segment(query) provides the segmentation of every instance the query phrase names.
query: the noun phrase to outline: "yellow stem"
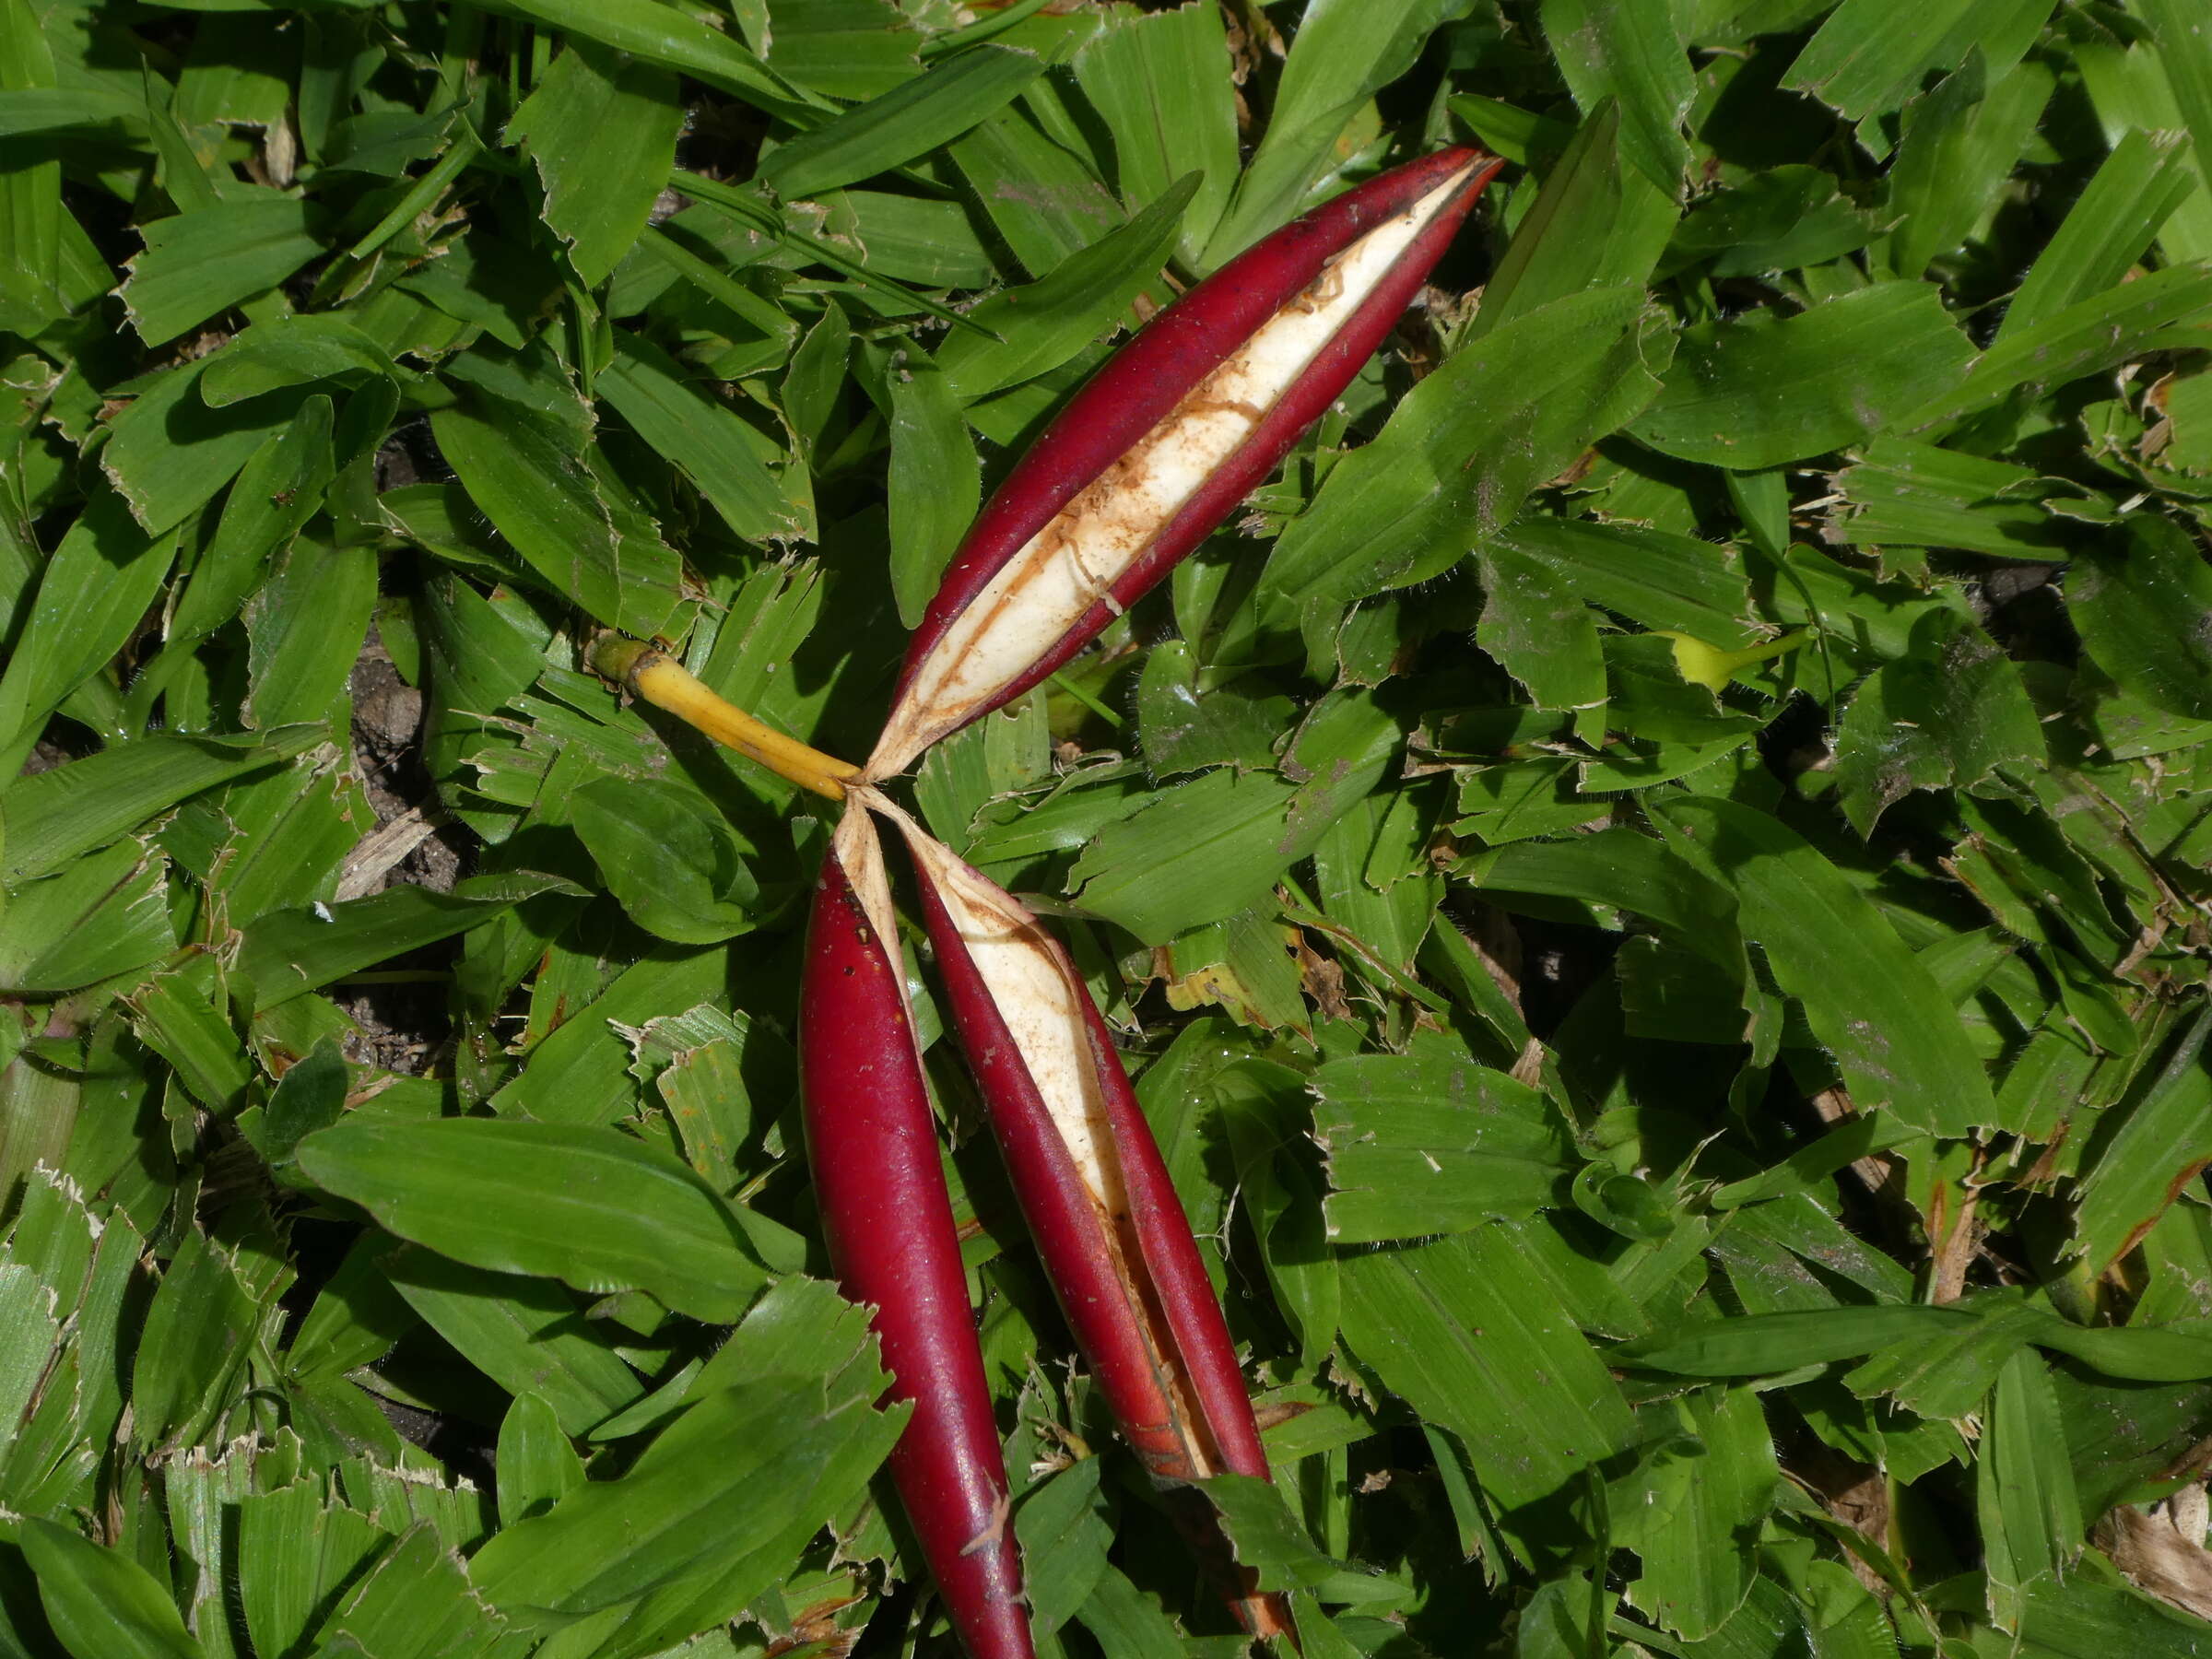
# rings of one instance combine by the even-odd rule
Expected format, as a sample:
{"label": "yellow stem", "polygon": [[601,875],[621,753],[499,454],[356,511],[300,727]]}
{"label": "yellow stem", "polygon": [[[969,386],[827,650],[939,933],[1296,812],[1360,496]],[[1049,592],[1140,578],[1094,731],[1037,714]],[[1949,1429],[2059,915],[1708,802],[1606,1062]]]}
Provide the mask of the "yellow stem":
{"label": "yellow stem", "polygon": [[771,728],[724,699],[653,646],[611,634],[603,637],[591,654],[599,672],[651,703],[680,718],[716,741],[735,749],[790,782],[831,799],[842,800],[848,786],[863,781],[862,769],[815,749]]}

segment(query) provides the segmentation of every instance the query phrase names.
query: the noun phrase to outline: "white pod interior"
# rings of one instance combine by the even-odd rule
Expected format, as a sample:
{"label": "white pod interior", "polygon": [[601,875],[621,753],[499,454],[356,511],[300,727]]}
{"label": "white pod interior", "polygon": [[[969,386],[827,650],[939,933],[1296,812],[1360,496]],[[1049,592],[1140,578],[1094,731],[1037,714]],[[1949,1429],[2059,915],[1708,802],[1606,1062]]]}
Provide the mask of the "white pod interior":
{"label": "white pod interior", "polygon": [[849,794],[847,806],[833,834],[830,852],[840,866],[891,970],[911,1039],[912,1030],[912,1010],[908,1004],[905,974],[897,929],[896,910],[878,834],[862,794],[873,793],[855,790]]}
{"label": "white pod interior", "polygon": [[1041,1096],[1084,1183],[1109,1216],[1121,1216],[1126,1209],[1113,1148],[1114,1135],[1089,1041],[1080,987],[1070,982],[1063,958],[1032,913],[1002,888],[986,880],[895,807],[890,809],[922,875],[943,904]]}
{"label": "white pod interior", "polygon": [[1206,479],[1248,440],[1259,423],[1346,324],[1424,228],[1452,201],[1477,164],[1472,163],[1331,258],[1312,283],[1294,297],[1016,553],[950,625],[924,660],[882,733],[866,771],[872,779],[894,775],[1021,674],[1101,600]]}

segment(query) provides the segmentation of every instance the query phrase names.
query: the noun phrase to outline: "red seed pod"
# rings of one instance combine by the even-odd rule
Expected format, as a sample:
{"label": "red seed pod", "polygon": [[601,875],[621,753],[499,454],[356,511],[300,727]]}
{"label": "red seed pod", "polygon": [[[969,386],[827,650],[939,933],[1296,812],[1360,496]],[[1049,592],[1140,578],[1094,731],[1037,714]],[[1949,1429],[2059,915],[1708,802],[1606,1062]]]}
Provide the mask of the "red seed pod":
{"label": "red seed pod", "polygon": [[866,769],[871,779],[896,775],[939,738],[1030,689],[1065,663],[1200,543],[1277,465],[1300,435],[1342,393],[1412,299],[1501,161],[1473,148],[1452,148],[1406,164],[1344,194],[1254,245],[1164,310],[1080,390],[987,502],[959,549],[910,646],[897,702]]}
{"label": "red seed pod", "polygon": [[[1072,1330],[1124,1436],[1156,1477],[1177,1481],[1230,1472],[1268,1479],[1268,1466],[1231,1338],[1171,1181],[1104,1025],[1067,952],[1021,903],[886,804],[912,853],[951,1022],[980,1084],[1017,1195]],[[1289,1630],[1287,1608],[1247,1586],[1236,1602],[1241,1618],[1258,1634]]]}
{"label": "red seed pod", "polygon": [[840,825],[815,895],[803,974],[800,1048],[808,1159],[832,1265],[847,1297],[870,1306],[895,1399],[913,1401],[913,1414],[888,1462],[892,1478],[970,1659],[1032,1659],[1032,1646],[1001,1446],[974,1325],[931,1110],[911,1022],[879,841],[866,810],[850,810]]}

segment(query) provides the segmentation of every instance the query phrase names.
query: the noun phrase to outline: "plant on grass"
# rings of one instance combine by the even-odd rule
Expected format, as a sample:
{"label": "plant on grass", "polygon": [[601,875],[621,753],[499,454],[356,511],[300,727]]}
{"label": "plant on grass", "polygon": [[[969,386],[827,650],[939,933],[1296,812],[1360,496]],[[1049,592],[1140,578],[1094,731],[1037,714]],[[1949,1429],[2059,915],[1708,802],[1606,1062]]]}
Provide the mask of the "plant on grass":
{"label": "plant on grass", "polygon": [[[945,853],[877,950],[905,979],[1040,1653],[1085,1659],[1246,1648],[1174,1514],[1210,1505],[1250,1588],[1289,1607],[1307,1655],[2183,1655],[2212,1637],[2203,1472],[2212,1430],[2212,1087],[2205,982],[2212,782],[2212,39],[2184,0],[1199,1],[1178,6],[887,0],[194,6],[0,0],[0,1655],[647,1657],[957,1651],[883,1467],[904,1425],[866,1316],[831,1287],[796,1086],[805,919],[837,811],[594,673],[594,642],[627,634],[798,746],[863,756],[891,710],[903,652],[983,500],[1137,324],[1279,225],[1395,164],[1474,141],[1510,164],[1411,315],[1229,524],[1047,680],[934,746],[889,792]],[[967,867],[1042,916],[1111,1030],[1227,1318],[1273,1472],[1161,1488],[1117,1432],[947,1035],[962,998],[944,899]]]}

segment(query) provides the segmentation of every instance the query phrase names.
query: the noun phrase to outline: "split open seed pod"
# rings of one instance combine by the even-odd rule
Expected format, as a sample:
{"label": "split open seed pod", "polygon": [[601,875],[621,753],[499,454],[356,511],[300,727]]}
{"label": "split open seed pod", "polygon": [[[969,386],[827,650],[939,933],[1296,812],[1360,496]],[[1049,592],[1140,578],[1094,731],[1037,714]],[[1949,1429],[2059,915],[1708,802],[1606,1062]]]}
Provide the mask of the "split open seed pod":
{"label": "split open seed pod", "polygon": [[1277,466],[1300,434],[1335,401],[1397,321],[1500,162],[1474,148],[1452,148],[1407,164],[1346,193],[1254,245],[1164,310],[1082,388],[992,497],[961,546],[911,644],[896,704],[865,770],[873,780],[899,774],[935,741],[1032,688],[1068,661],[1196,546]]}
{"label": "split open seed pod", "polygon": [[867,811],[848,809],[835,834],[814,900],[804,968],[800,1046],[807,1153],[832,1265],[848,1298],[870,1307],[895,1398],[913,1401],[913,1414],[888,1462],[893,1480],[953,1623],[971,1659],[1030,1659],[1033,1653],[1004,1464],[912,1020],[880,842]]}
{"label": "split open seed pod", "polygon": [[[1123,1433],[1155,1477],[1176,1482],[1227,1472],[1268,1478],[1268,1466],[1230,1335],[1166,1167],[1102,1020],[1068,954],[1026,907],[886,803],[912,856],[951,1023],[980,1085],[1023,1213],[1074,1335]],[[1240,1618],[1261,1635],[1290,1630],[1286,1608],[1246,1586],[1234,1596]]]}

